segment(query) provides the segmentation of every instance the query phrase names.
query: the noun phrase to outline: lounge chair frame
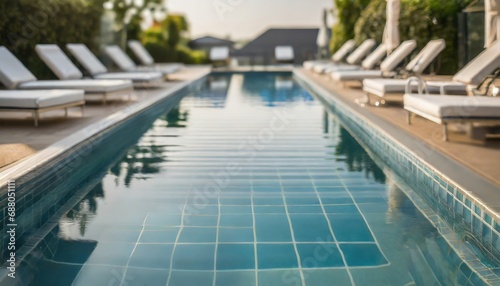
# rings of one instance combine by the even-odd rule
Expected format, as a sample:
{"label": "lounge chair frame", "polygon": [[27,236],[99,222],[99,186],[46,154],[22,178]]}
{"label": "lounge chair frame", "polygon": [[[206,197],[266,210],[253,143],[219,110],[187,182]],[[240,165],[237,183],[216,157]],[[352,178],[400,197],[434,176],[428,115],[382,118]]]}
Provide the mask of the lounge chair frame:
{"label": "lounge chair frame", "polygon": [[31,113],[34,121],[34,126],[38,128],[41,113],[54,110],[64,109],[65,111],[65,117],[69,116],[68,115],[68,109],[72,107],[80,107],[82,118],[84,115],[84,109],[85,101],[83,100],[84,101],[79,101],[66,104],[58,105],[42,108],[0,108],[0,112],[21,112],[25,111]]}

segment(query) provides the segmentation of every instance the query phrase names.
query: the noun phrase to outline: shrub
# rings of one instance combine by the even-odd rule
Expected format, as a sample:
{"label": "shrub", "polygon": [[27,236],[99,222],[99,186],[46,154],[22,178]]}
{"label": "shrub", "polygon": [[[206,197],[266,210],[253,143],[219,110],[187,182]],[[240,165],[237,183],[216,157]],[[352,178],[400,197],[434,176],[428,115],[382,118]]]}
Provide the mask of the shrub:
{"label": "shrub", "polygon": [[338,22],[333,28],[332,38],[330,44],[330,50],[335,51],[345,42],[350,39],[354,38],[354,28],[355,24],[359,17],[361,12],[363,11],[370,2],[370,0],[334,0],[335,6],[337,9],[337,14]]}
{"label": "shrub", "polygon": [[0,19],[0,45],[4,45],[10,50],[37,76],[41,78],[53,77],[52,74],[38,58],[34,50],[35,45],[41,43],[57,44],[61,46],[70,42],[82,42],[94,49],[96,36],[99,34],[100,20],[103,11],[102,0],[76,0],[72,1],[60,0],[12,0],[10,1],[0,1],[0,9],[2,13]]}
{"label": "shrub", "polygon": [[[458,67],[458,50],[457,45],[458,27],[458,13],[469,4],[472,0],[401,0],[400,27],[399,25],[401,41],[412,39],[416,40],[419,48],[422,48],[429,41],[433,39],[441,38],[446,41],[446,48],[442,53],[440,57],[440,67],[439,72],[443,74],[452,74],[456,72]],[[385,24],[386,16],[385,12],[386,4],[386,0],[373,0],[368,5],[360,14],[355,24],[354,29],[355,39],[359,43],[366,39],[371,38],[381,41]]]}

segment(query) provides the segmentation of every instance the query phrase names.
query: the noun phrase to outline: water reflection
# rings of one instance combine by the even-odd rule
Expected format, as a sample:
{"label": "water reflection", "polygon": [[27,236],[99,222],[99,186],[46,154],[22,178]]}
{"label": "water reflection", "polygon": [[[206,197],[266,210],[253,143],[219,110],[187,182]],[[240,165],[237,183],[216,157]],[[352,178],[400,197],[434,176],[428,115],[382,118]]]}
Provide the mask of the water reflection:
{"label": "water reflection", "polygon": [[382,183],[386,183],[386,178],[383,172],[375,163],[370,157],[360,144],[352,137],[346,129],[339,125],[339,141],[335,148],[335,153],[338,157],[337,161],[343,161],[346,163],[347,167],[350,172],[360,172],[364,171],[367,178],[373,178],[377,182]]}
{"label": "water reflection", "polygon": [[87,224],[97,213],[97,205],[98,207],[97,199],[103,199],[105,196],[104,189],[101,181],[85,196],[85,197],[62,218],[62,221],[68,222],[74,224],[78,224],[79,228],[79,234],[84,237]]}

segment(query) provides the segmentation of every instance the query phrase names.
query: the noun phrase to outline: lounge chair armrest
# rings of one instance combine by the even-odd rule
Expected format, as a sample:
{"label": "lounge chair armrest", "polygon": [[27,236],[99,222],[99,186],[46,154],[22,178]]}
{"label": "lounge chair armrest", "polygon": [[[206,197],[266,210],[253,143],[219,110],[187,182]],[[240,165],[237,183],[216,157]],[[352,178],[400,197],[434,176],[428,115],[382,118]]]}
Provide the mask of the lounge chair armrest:
{"label": "lounge chair armrest", "polygon": [[405,93],[407,94],[411,94],[412,92],[411,84],[416,81],[417,85],[418,94],[424,94],[424,90],[426,95],[429,95],[429,92],[425,81],[421,78],[416,76],[408,77],[405,88]]}

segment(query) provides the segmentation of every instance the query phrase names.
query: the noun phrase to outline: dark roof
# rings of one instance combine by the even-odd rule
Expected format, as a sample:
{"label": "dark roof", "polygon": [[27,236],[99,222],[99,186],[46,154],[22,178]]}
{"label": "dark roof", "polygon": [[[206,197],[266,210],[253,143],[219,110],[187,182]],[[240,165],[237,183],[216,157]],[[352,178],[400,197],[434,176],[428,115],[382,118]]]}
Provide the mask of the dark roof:
{"label": "dark roof", "polygon": [[261,57],[267,60],[274,58],[274,50],[276,46],[292,46],[294,50],[296,61],[300,63],[312,55],[316,55],[318,48],[316,43],[319,30],[318,28],[294,28],[290,29],[286,28],[271,28],[250,42],[239,50],[234,51],[233,56],[238,57]]}
{"label": "dark roof", "polygon": [[205,36],[203,37],[191,40],[189,43],[189,45],[206,45],[210,46],[221,45],[221,46],[232,45],[234,44],[234,42],[229,40],[223,39],[218,38],[210,36]]}

